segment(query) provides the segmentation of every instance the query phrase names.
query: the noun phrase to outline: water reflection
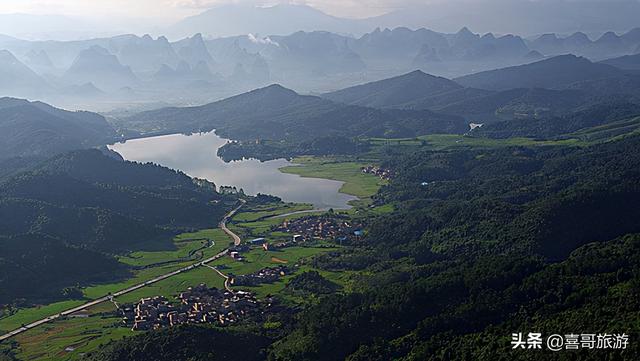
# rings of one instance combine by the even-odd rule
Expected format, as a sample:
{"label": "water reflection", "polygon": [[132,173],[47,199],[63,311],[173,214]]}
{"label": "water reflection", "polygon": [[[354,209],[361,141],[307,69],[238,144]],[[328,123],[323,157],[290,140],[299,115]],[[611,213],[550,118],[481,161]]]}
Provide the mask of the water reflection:
{"label": "water reflection", "polygon": [[283,159],[265,162],[254,160],[245,160],[226,163],[217,156],[217,150],[228,141],[219,137],[214,132],[186,136],[179,134],[132,140],[122,143],[115,144],[109,147],[123,156],[127,160],[142,162],[151,162],[182,171],[191,176],[210,180],[218,186],[228,185],[243,189],[245,193],[253,195],[260,193],[276,195],[288,202],[310,203],[321,209],[331,208],[340,209],[349,207],[347,202],[356,198],[339,192],[342,182],[323,179],[305,178],[280,172],[279,168],[293,164]]}

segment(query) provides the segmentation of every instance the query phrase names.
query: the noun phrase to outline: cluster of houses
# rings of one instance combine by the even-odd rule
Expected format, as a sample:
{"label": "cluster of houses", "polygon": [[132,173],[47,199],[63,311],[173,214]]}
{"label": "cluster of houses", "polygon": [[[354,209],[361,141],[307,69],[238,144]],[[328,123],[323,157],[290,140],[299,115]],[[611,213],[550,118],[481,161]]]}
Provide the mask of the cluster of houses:
{"label": "cluster of houses", "polygon": [[361,169],[362,173],[367,174],[371,174],[379,177],[380,179],[385,180],[390,180],[393,176],[394,175],[392,170],[386,169],[380,167],[374,166],[367,166],[362,168]]}
{"label": "cluster of houses", "polygon": [[220,186],[218,191],[220,194],[235,195],[243,195],[245,194],[243,189],[242,188],[238,189],[237,187],[233,186]]}
{"label": "cluster of houses", "polygon": [[277,281],[281,278],[291,273],[289,267],[282,265],[275,267],[271,267],[265,268],[254,273],[246,275],[236,276],[231,279],[231,284],[235,286],[255,286],[263,284],[273,283]]}
{"label": "cluster of houses", "polygon": [[242,254],[249,251],[250,249],[249,245],[245,244],[240,244],[242,245],[237,245],[229,248],[229,251],[228,256],[237,261],[244,261],[245,259]]}
{"label": "cluster of houses", "polygon": [[280,249],[290,247],[304,241],[301,235],[294,235],[290,241],[280,241],[273,243],[268,242],[265,238],[258,238],[248,241],[244,245],[235,246],[229,249],[229,256],[233,259],[241,262],[245,260],[242,253],[248,252],[252,247],[256,247],[261,248],[266,251]]}
{"label": "cluster of houses", "polygon": [[145,330],[156,329],[188,323],[199,324],[209,324],[226,325],[235,323],[242,319],[260,311],[260,305],[253,294],[241,291],[231,292],[214,288],[208,288],[204,283],[195,287],[191,287],[179,295],[176,302],[170,302],[165,297],[159,296],[141,299],[136,305],[120,308],[123,315],[123,322],[134,330]]}
{"label": "cluster of houses", "polygon": [[335,215],[324,215],[322,216],[308,216],[284,221],[281,225],[271,228],[274,231],[290,233],[294,234],[293,239],[294,243],[312,240],[334,239],[332,240],[345,241],[362,236],[362,225],[354,222],[348,218]]}

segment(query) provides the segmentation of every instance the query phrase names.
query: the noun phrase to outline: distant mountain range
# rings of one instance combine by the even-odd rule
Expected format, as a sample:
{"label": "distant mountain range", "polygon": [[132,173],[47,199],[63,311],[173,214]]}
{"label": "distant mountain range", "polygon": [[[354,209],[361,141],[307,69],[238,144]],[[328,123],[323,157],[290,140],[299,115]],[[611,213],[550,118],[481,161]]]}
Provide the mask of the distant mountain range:
{"label": "distant mountain range", "polygon": [[[326,99],[347,104],[386,109],[426,109],[438,112],[463,116],[471,121],[483,123],[501,119],[524,118],[536,118],[557,114],[564,114],[598,102],[616,100],[636,102],[640,100],[640,76],[610,65],[592,62],[584,58],[568,55],[563,55],[529,64],[479,73],[451,80],[416,71],[400,76],[360,85],[321,95]],[[629,60],[625,59],[619,60],[626,64],[633,64],[633,59]]]}
{"label": "distant mountain range", "polygon": [[578,3],[564,0],[550,1],[496,1],[470,2],[451,1],[407,6],[384,15],[362,19],[351,19],[335,17],[307,5],[281,4],[270,6],[260,6],[239,3],[216,6],[199,14],[182,20],[164,31],[172,37],[185,37],[198,32],[217,37],[240,35],[251,33],[265,35],[284,35],[299,31],[314,31],[318,30],[359,36],[376,28],[393,28],[403,26],[415,29],[427,26],[445,32],[455,31],[462,23],[484,32],[534,34],[539,34],[550,31],[562,33],[574,32],[579,30],[587,32],[603,32],[611,29],[611,19],[616,19],[616,31],[626,30],[637,25],[637,18],[633,15],[640,13],[640,5],[637,1],[629,0],[617,1],[614,7],[603,1],[585,1]]}
{"label": "distant mountain range", "polygon": [[177,53],[177,49],[172,46],[166,38],[161,36],[155,39],[148,35],[140,37],[132,35],[126,35],[110,39],[107,44],[102,44],[102,46],[108,45],[107,47],[117,56],[119,60],[139,73],[144,74],[155,72],[162,65],[166,65],[175,67],[181,59]]}
{"label": "distant mountain range", "polygon": [[132,71],[130,67],[122,65],[116,56],[112,54],[106,49],[96,45],[81,52],[68,70],[64,73],[63,80],[71,84],[82,84],[91,83],[95,85],[99,88],[111,91],[126,87],[130,87],[135,86],[138,80]]}
{"label": "distant mountain range", "polygon": [[[118,107],[143,106],[160,102],[181,105],[204,104],[274,83],[278,83],[302,93],[325,93],[359,84],[397,76],[416,70],[442,77],[455,78],[474,73],[528,64],[570,52],[593,61],[634,55],[640,44],[639,28],[620,35],[610,32],[593,41],[581,32],[568,37],[551,34],[532,40],[513,35],[475,34],[466,27],[455,33],[440,33],[426,29],[413,30],[402,28],[377,29],[360,37],[355,37],[322,31],[307,32],[299,31],[289,35],[258,36],[253,34],[208,40],[199,33],[172,43],[164,37],[126,35],[78,41],[27,41],[8,37],[0,38],[0,49],[6,49],[0,57],[0,72],[7,71],[0,86],[0,95],[32,98],[67,107],[109,110]],[[486,84],[482,86],[468,85],[473,88],[498,89]],[[502,90],[514,88],[508,84],[503,84]],[[539,86],[532,83],[517,87]],[[627,63],[635,58],[623,58]],[[549,84],[539,84],[547,89]]]}
{"label": "distant mountain range", "polygon": [[[488,124],[511,119],[540,119],[580,112],[599,104],[640,104],[640,76],[630,69],[636,64],[635,55],[598,63],[572,55],[562,55],[528,64],[477,73],[452,80],[428,74],[418,70],[398,76],[354,86],[316,96],[304,95],[275,84],[201,106],[164,108],[112,119],[108,123],[104,117],[94,113],[65,111],[43,103],[10,98],[0,98],[0,160],[10,166],[13,158],[41,159],[47,156],[71,150],[94,147],[115,141],[121,133],[149,135],[217,130],[219,134],[238,140],[247,141],[262,139],[302,143],[328,136],[352,137],[408,137],[437,133],[466,133],[471,122]],[[109,74],[108,80],[138,81],[132,71],[104,48],[95,45],[81,53],[64,77],[88,76],[94,73]],[[182,59],[175,69],[165,65],[154,75],[154,83],[172,84],[179,79],[191,82],[206,76],[213,82],[215,77],[208,69],[212,61],[196,57],[197,64],[193,67]],[[38,84],[44,84],[42,78],[21,65],[7,51],[0,53],[15,72],[27,72],[17,80],[31,79]],[[91,83],[68,91],[91,93],[101,92]],[[334,48],[337,43],[331,42],[326,48]],[[197,38],[188,40],[202,43]]]}
{"label": "distant mountain range", "polygon": [[215,7],[200,14],[185,19],[167,29],[166,33],[175,38],[182,38],[194,33],[202,33],[218,37],[244,35],[249,33],[267,35],[285,35],[300,31],[312,31],[321,30],[342,33],[361,33],[367,30],[365,24],[358,24],[358,21],[330,16],[323,12],[307,5],[281,4],[269,7],[262,7],[251,4],[230,4]]}
{"label": "distant mountain range", "polygon": [[[82,39],[126,33],[166,35],[174,41],[200,32],[206,36],[219,37],[253,34],[268,35],[286,35],[298,31],[323,31],[360,36],[378,27],[383,28],[407,27],[414,29],[426,27],[442,32],[455,32],[464,24],[483,33],[492,32],[502,34],[515,33],[527,36],[552,32],[565,34],[580,31],[590,34],[609,31],[625,31],[637,25],[637,15],[640,11],[640,4],[634,0],[615,0],[615,6],[611,6],[609,1],[585,0],[578,2],[570,0],[536,1],[508,0],[489,0],[481,1],[452,0],[425,2],[416,1],[394,4],[395,10],[383,15],[360,19],[333,16],[311,6],[292,3],[277,2],[272,6],[258,5],[254,2],[230,2],[205,8],[200,14],[183,19],[172,25],[159,24],[150,17],[127,18],[109,17],[100,21],[76,16],[15,14],[0,14],[0,33],[20,38],[55,40]],[[197,2],[200,7],[204,2]]]}
{"label": "distant mountain range", "polygon": [[562,55],[528,64],[483,72],[451,80],[431,75],[418,70],[399,76],[363,84],[324,94],[319,97],[301,95],[280,85],[273,85],[203,106],[182,108],[168,108],[145,112],[117,121],[118,127],[146,134],[156,134],[218,130],[219,134],[233,139],[245,141],[260,139],[294,142],[303,142],[326,136],[356,137],[361,136],[388,137],[411,137],[416,135],[449,132],[463,133],[468,131],[470,122],[487,124],[512,119],[540,119],[580,112],[599,104],[640,104],[640,76],[607,64],[592,62],[585,58],[572,55]]}
{"label": "distant mountain range", "polygon": [[605,33],[595,40],[591,40],[585,33],[579,32],[573,34],[567,37],[560,37],[555,34],[545,34],[528,43],[529,48],[546,55],[557,54],[565,54],[570,53],[585,56],[597,60],[608,58],[621,54],[633,54],[639,52],[638,44],[640,41],[640,28],[636,28],[620,35],[610,31]]}
{"label": "distant mountain range", "polygon": [[0,93],[9,94],[13,94],[16,96],[36,96],[45,92],[48,85],[41,77],[28,67],[17,59],[13,54],[6,50],[0,50]]}
{"label": "distant mountain range", "polygon": [[[562,55],[527,64],[477,73],[452,80],[428,74],[418,70],[399,76],[362,84],[317,96],[303,95],[279,85],[269,86],[201,106],[164,108],[111,120],[121,132],[145,135],[217,130],[221,135],[240,140],[266,139],[305,142],[324,136],[358,137],[363,136],[388,137],[407,137],[436,133],[465,133],[470,122],[487,123],[510,119],[536,119],[567,114],[604,102],[640,103],[640,76],[630,69],[635,65],[635,55],[598,63],[572,55]],[[65,151],[105,144],[118,138],[114,129],[102,116],[93,113],[64,111],[42,103],[6,98],[0,100],[0,143],[5,146],[0,152],[5,160],[18,157],[36,158]],[[103,88],[131,87],[145,81],[151,84],[165,84],[168,90],[175,84],[192,88],[204,78],[211,84],[224,82],[209,70],[217,64],[214,58],[203,58],[194,53],[193,66],[183,59],[173,68],[165,64],[147,80],[137,78],[133,71],[105,48],[95,45],[80,53],[62,79],[72,79],[85,85],[62,88],[69,93],[102,95],[94,82]],[[30,80],[45,89],[47,82],[5,51],[2,58],[12,71],[9,75],[25,73],[15,81]],[[203,50],[202,45],[211,46],[198,37],[187,40],[183,48]],[[317,33],[328,41],[324,49],[341,49],[333,36]],[[246,51],[243,56],[259,70],[261,57],[253,57]],[[272,41],[288,41],[286,49],[297,49],[292,40],[273,37]],[[237,51],[241,39],[236,39],[228,48]]]}

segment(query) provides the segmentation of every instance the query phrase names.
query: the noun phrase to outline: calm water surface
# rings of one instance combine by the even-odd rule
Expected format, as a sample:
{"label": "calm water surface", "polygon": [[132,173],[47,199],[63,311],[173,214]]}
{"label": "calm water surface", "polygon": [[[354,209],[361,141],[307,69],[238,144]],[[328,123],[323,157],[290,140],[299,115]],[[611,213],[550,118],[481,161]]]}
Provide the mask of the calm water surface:
{"label": "calm water surface", "polygon": [[289,161],[282,159],[265,162],[261,162],[253,159],[226,163],[217,156],[217,150],[228,141],[217,136],[214,132],[186,136],[180,134],[132,140],[115,144],[109,147],[120,154],[127,160],[146,163],[150,162],[181,171],[193,177],[202,178],[212,181],[218,186],[233,186],[244,189],[245,193],[253,195],[259,193],[275,195],[288,202],[309,203],[320,209],[333,208],[338,209],[349,208],[347,202],[356,198],[339,192],[342,182],[324,179],[306,178],[280,172],[279,168],[292,165]]}

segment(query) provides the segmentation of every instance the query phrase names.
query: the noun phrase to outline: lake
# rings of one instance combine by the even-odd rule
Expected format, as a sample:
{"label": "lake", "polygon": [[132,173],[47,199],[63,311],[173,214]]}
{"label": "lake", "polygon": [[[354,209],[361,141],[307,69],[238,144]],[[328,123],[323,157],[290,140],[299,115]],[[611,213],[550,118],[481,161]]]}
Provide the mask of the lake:
{"label": "lake", "polygon": [[213,182],[218,186],[233,186],[244,189],[246,194],[253,195],[260,193],[278,196],[287,202],[309,203],[320,209],[344,209],[349,208],[348,202],[358,198],[338,192],[344,182],[323,179],[307,178],[280,172],[279,168],[296,165],[284,159],[263,162],[253,159],[237,161],[226,163],[217,156],[217,150],[229,141],[218,136],[213,132],[189,135],[178,134],[130,140],[109,146],[127,160],[145,163],[150,162],[181,171],[192,177],[202,178]]}

